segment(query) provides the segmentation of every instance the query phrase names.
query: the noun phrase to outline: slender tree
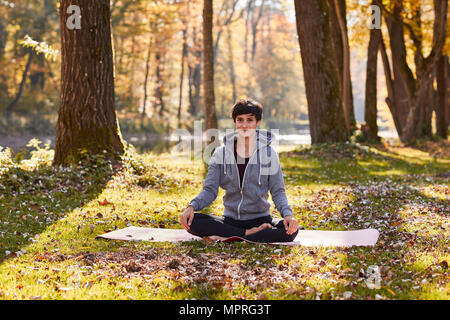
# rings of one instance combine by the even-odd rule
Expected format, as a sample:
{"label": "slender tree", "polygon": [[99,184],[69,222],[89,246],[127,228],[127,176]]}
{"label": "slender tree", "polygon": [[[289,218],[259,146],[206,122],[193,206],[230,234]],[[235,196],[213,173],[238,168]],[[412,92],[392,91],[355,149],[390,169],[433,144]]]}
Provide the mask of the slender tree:
{"label": "slender tree", "polygon": [[353,131],[356,127],[356,122],[354,110],[350,64],[350,46],[348,36],[346,13],[346,5],[345,0],[328,0],[330,11],[330,21],[332,24],[332,31],[338,68],[340,75],[341,95],[342,93],[343,108],[347,129]]}
{"label": "slender tree", "polygon": [[216,39],[214,43],[214,61],[213,59],[214,65],[215,65],[217,61],[217,53],[219,46],[220,40],[224,29],[227,29],[228,26],[235,21],[240,18],[243,14],[243,10],[241,10],[241,12],[238,18],[234,20],[232,20],[239,0],[232,0],[230,4],[228,1],[224,1],[223,4],[221,11],[218,15],[220,17],[222,12],[225,12],[226,15],[223,22],[222,20],[218,18],[216,24],[219,30],[218,31],[215,38]]}
{"label": "slender tree", "polygon": [[32,48],[28,48],[30,49],[27,49],[28,52],[28,56],[26,65],[22,75],[22,79],[19,88],[15,97],[13,101],[7,106],[6,111],[6,117],[9,121],[11,119],[13,110],[19,102],[22,96],[24,89],[27,77],[30,69],[31,63],[35,54]]}
{"label": "slender tree", "polygon": [[[165,55],[162,49],[161,51],[157,50],[155,57],[155,66],[156,64],[155,73],[155,83],[154,98],[155,96],[154,113],[158,112],[158,114],[161,118],[166,110],[164,98],[165,89],[163,76],[164,66],[165,61],[164,60]],[[155,109],[159,106],[159,110]]]}
{"label": "slender tree", "polygon": [[366,78],[364,120],[366,121],[362,127],[363,136],[368,140],[379,141],[378,133],[377,118],[377,58],[380,46],[381,46],[381,29],[373,28],[370,32],[369,42],[367,52]]}
{"label": "slender tree", "polygon": [[217,129],[217,119],[215,109],[214,86],[213,41],[212,31],[213,23],[213,0],[204,0],[203,15],[203,43],[204,57],[203,61],[204,73],[204,80],[203,84],[204,92],[204,105],[206,130],[211,129]]}
{"label": "slender tree", "polygon": [[183,19],[183,26],[182,35],[183,41],[182,45],[181,64],[180,78],[179,89],[179,97],[177,115],[178,127],[182,126],[181,125],[181,113],[182,109],[183,93],[183,89],[185,70],[185,66],[188,54],[188,45],[187,41],[188,25],[187,19]]}
{"label": "slender tree", "polygon": [[251,22],[252,44],[251,47],[251,63],[252,67],[254,65],[255,55],[256,55],[257,39],[258,27],[262,17],[265,3],[265,0],[262,0],[258,12],[257,16],[253,10]]}
{"label": "slender tree", "polygon": [[227,27],[227,39],[228,53],[228,57],[229,61],[228,61],[231,86],[232,90],[232,101],[236,101],[238,99],[237,98],[236,77],[234,63],[233,46],[232,35],[231,31],[229,27]]}
{"label": "slender tree", "polygon": [[448,56],[444,55],[441,55],[436,66],[436,76],[437,88],[438,100],[436,106],[436,131],[437,135],[447,140],[447,135],[448,125],[447,120],[449,116],[449,105],[448,101],[449,97],[448,90],[449,83],[448,82],[448,75],[449,71]]}
{"label": "slender tree", "polygon": [[336,60],[332,38],[329,16],[329,8],[326,0],[311,1],[307,0],[295,0],[296,19],[299,42],[301,51],[304,79],[308,104],[308,110],[310,125],[311,139],[311,143],[336,142],[348,140],[348,131],[346,127],[341,96],[341,89],[339,83],[339,73],[335,62]]}
{"label": "slender tree", "polygon": [[408,108],[407,100],[404,88],[400,78],[397,76],[394,79],[394,75],[399,75],[398,74],[398,67],[391,68],[390,62],[382,35],[381,34],[380,45],[380,53],[383,65],[384,72],[387,91],[387,96],[385,101],[391,113],[394,123],[397,132],[400,134],[404,125]]}
{"label": "slender tree", "polygon": [[189,106],[188,110],[191,115],[195,116],[199,112],[201,99],[200,95],[201,83],[201,63],[203,52],[201,42],[202,44],[202,39],[198,35],[198,29],[196,25],[192,29],[192,48],[188,52],[188,64],[189,82],[188,80],[189,88]]}
{"label": "slender tree", "polygon": [[6,45],[7,35],[6,27],[5,27],[1,16],[0,18],[0,59],[3,57],[4,51]]}
{"label": "slender tree", "polygon": [[[142,122],[141,122],[143,125],[143,121],[146,115],[147,111],[146,107],[148,98],[148,81],[150,74],[150,62],[152,50],[152,46],[153,38],[151,33],[150,33],[148,45],[147,49],[147,53],[145,66],[144,87],[144,94],[142,108],[141,118]],[[152,30],[152,27],[149,29]]]}
{"label": "slender tree", "polygon": [[[124,150],[114,106],[114,87],[113,58],[110,22],[110,0],[60,0],[61,51],[61,94],[56,133],[56,139],[54,165],[78,162],[80,158],[80,150],[84,150],[92,154],[102,154],[111,159],[116,159]],[[67,23],[71,13],[67,13],[68,7],[76,4],[80,10],[81,20],[80,29],[70,28]]]}

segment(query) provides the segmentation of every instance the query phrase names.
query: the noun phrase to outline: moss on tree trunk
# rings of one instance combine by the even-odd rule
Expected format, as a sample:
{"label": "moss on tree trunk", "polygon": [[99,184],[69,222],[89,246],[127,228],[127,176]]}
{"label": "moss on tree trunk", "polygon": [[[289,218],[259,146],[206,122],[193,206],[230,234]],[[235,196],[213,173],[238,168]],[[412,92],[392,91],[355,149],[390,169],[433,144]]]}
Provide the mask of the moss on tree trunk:
{"label": "moss on tree trunk", "polygon": [[[101,154],[110,159],[118,159],[119,155],[123,153],[124,148],[114,107],[114,72],[110,22],[110,5],[108,0],[71,1],[62,0],[60,8],[61,42],[62,55],[61,72],[61,100],[58,115],[54,165],[73,163],[84,157],[83,152],[91,154]],[[69,5],[76,5],[80,7],[81,13],[81,29],[70,29],[65,25],[70,15],[66,13]]]}

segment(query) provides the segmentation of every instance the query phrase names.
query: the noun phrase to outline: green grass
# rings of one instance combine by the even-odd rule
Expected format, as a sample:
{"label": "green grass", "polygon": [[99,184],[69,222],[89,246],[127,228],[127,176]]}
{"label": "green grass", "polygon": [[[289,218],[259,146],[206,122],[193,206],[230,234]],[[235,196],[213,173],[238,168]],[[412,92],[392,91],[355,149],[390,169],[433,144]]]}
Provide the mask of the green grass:
{"label": "green grass", "polygon": [[[373,247],[331,248],[285,247],[273,245],[229,244],[206,244],[202,242],[163,243],[114,241],[94,239],[96,235],[129,225],[179,229],[178,216],[189,201],[201,191],[204,175],[202,163],[173,158],[168,154],[137,154],[130,148],[122,165],[113,165],[100,157],[88,158],[90,164],[63,169],[50,167],[52,150],[35,142],[36,151],[31,159],[17,163],[11,160],[8,153],[0,150],[0,299],[320,299],[449,299],[449,180],[447,175],[450,159],[444,156],[438,158],[423,150],[388,145],[366,146],[347,144],[317,146],[280,153],[288,197],[297,220],[305,229],[346,230],[373,227],[380,231],[379,242]],[[380,287],[368,288],[370,266],[378,266],[381,277]],[[206,213],[221,214],[223,189],[215,202],[205,209]]]}

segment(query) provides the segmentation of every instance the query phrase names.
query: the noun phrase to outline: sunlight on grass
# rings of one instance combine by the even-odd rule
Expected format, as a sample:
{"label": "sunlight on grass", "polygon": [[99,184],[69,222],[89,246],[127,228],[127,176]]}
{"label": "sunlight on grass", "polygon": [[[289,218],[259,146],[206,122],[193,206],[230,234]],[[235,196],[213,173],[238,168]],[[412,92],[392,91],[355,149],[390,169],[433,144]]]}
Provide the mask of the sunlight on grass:
{"label": "sunlight on grass", "polygon": [[[349,145],[286,151],[280,155],[289,203],[301,227],[313,230],[350,230],[371,227],[380,230],[380,239],[375,247],[333,248],[280,247],[239,243],[226,245],[197,242],[177,243],[155,243],[96,240],[97,235],[128,226],[179,228],[178,217],[187,204],[203,187],[203,163],[199,161],[194,164],[166,155],[128,153],[123,166],[115,168],[98,158],[95,167],[77,167],[70,170],[54,170],[46,161],[47,148],[39,154],[39,159],[22,163],[32,167],[25,169],[3,154],[3,163],[9,163],[9,169],[0,172],[0,187],[5,191],[0,198],[0,244],[0,299],[317,299],[448,299],[449,286],[445,279],[448,272],[448,215],[448,179],[436,175],[448,169],[446,159],[435,161],[421,152],[411,153],[410,149],[395,149],[395,154],[385,149],[372,151]],[[375,265],[381,269],[381,288],[371,290],[366,284],[368,268]],[[222,198],[225,193],[220,189],[217,199],[202,212],[220,215],[223,210]],[[278,216],[276,209],[272,206],[272,215]]]}

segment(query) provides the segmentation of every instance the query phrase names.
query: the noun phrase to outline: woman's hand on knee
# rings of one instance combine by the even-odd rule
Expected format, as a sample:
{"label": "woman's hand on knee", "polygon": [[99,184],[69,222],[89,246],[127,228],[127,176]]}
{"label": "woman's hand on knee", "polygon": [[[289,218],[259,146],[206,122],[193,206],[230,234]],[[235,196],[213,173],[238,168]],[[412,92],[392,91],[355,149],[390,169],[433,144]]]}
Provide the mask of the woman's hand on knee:
{"label": "woman's hand on knee", "polygon": [[184,229],[189,230],[194,217],[194,209],[193,207],[189,205],[180,216],[180,223],[183,227]]}
{"label": "woman's hand on knee", "polygon": [[291,216],[286,216],[283,221],[286,231],[286,233],[290,235],[294,233],[298,230],[298,222]]}

